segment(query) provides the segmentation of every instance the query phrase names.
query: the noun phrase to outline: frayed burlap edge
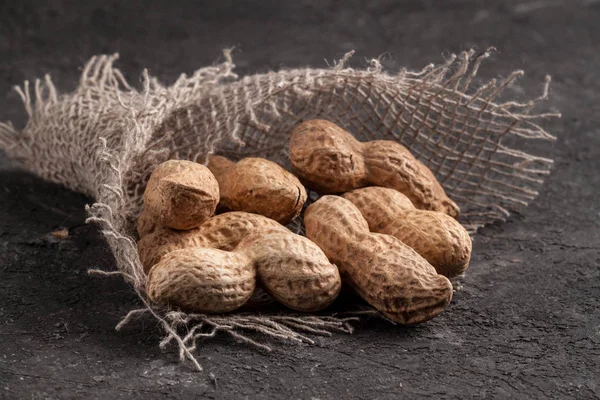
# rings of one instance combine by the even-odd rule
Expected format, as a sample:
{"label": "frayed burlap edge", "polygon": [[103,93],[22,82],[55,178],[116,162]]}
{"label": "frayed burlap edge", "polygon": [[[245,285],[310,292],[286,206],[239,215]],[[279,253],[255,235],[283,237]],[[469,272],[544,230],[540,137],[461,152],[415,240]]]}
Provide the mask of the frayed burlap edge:
{"label": "frayed burlap edge", "polygon": [[[345,67],[351,52],[329,69],[287,70],[237,79],[229,52],[223,64],[201,69],[189,77],[183,75],[170,87],[163,86],[144,71],[142,92],[134,90],[113,65],[117,55],[95,57],[86,65],[78,88],[73,93],[59,96],[49,76],[35,82],[32,99],[29,83],[16,89],[23,99],[29,120],[23,132],[17,132],[10,123],[0,124],[0,144],[11,157],[21,161],[26,168],[42,177],[94,197],[98,202],[87,208],[90,222],[98,223],[117,261],[118,271],[89,271],[96,274],[122,276],[131,284],[143,303],[143,307],[132,311],[118,324],[117,330],[140,314],[149,313],[158,320],[166,333],[160,347],[177,342],[180,359],[189,359],[198,370],[202,369],[193,354],[198,340],[225,332],[242,341],[266,349],[270,348],[244,332],[252,332],[287,341],[313,343],[308,334],[329,335],[335,331],[351,333],[351,324],[362,312],[372,315],[374,311],[360,311],[357,315],[317,316],[284,314],[264,315],[244,313],[217,316],[168,310],[150,303],[145,294],[145,275],[138,259],[133,225],[141,206],[141,192],[154,165],[167,159],[180,158],[205,162],[208,155],[216,151],[235,157],[257,154],[285,163],[287,138],[292,126],[307,118],[327,118],[347,128],[362,140],[393,139],[406,145],[434,171],[450,195],[466,210],[463,222],[472,230],[488,222],[507,217],[510,211],[527,205],[535,196],[553,160],[521,151],[521,143],[503,145],[503,139],[510,138],[550,141],[555,139],[533,121],[559,115],[555,113],[534,114],[530,111],[548,95],[549,76],[541,96],[528,102],[494,102],[504,89],[524,72],[516,71],[500,82],[494,80],[472,89],[472,82],[483,60],[490,55],[491,49],[478,55],[471,51],[452,56],[442,65],[430,65],[418,72],[403,70],[397,75],[384,74],[379,60],[371,60],[369,69],[362,71]],[[301,222],[294,227],[301,232]]]}

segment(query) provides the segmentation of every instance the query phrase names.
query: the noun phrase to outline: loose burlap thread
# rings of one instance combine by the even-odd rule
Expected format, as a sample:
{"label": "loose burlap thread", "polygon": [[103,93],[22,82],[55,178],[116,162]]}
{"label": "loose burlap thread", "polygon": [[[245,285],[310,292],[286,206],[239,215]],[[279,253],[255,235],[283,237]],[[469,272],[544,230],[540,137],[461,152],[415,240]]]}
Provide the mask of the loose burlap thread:
{"label": "loose burlap thread", "polygon": [[[132,311],[118,324],[117,329],[142,313],[151,313],[166,332],[160,347],[176,342],[181,360],[188,358],[199,371],[201,367],[193,353],[199,340],[225,332],[244,342],[269,350],[269,346],[248,332],[289,341],[314,343],[309,335],[328,335],[337,331],[349,333],[362,312],[345,315],[309,315],[281,312],[269,314],[235,313],[224,315],[191,314],[150,303],[145,293],[145,275],[136,250],[135,220],[141,210],[143,189],[154,166],[168,159],[185,159],[205,163],[209,154],[216,152],[237,159],[251,155],[269,158],[288,167],[287,146],[291,129],[301,121],[316,118],[328,119],[348,130],[360,140],[385,139],[399,141],[430,168],[462,211],[461,222],[473,232],[484,224],[507,217],[533,200],[552,164],[552,159],[526,151],[532,142],[549,143],[555,139],[539,125],[540,121],[560,114],[533,112],[535,105],[548,97],[549,76],[539,97],[527,102],[497,101],[503,90],[524,73],[517,70],[501,81],[493,80],[480,85],[471,84],[484,60],[489,57],[493,49],[477,54],[473,50],[450,56],[445,62],[415,72],[404,69],[394,75],[386,73],[377,59],[371,60],[368,68],[362,70],[346,67],[350,52],[328,69],[290,69],[237,78],[229,50],[222,64],[200,69],[190,76],[182,75],[169,87],[143,72],[143,89],[132,88],[114,64],[119,55],[93,57],[86,65],[75,92],[59,95],[49,76],[16,88],[30,119],[20,133],[9,123],[0,123],[0,146],[28,170],[48,180],[93,197],[97,202],[87,207],[88,222],[98,223],[116,261],[117,271],[90,271],[105,275],[121,275],[141,298],[142,307]],[[300,218],[291,227],[301,234],[302,226]]]}

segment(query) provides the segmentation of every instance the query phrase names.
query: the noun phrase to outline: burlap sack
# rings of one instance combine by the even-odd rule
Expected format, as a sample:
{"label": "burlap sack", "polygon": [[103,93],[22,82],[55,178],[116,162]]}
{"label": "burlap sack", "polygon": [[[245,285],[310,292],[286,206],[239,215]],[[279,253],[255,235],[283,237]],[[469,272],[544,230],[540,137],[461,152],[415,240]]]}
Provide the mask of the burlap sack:
{"label": "burlap sack", "polygon": [[[121,274],[140,296],[143,307],[129,313],[118,327],[138,314],[150,312],[167,332],[162,347],[173,341],[178,344],[181,358],[187,358],[200,368],[192,353],[198,339],[224,331],[246,342],[265,347],[247,335],[250,330],[286,340],[312,342],[307,334],[329,334],[334,331],[351,331],[348,322],[356,317],[298,315],[294,313],[209,315],[188,314],[151,304],[145,295],[145,276],[136,251],[135,219],[140,211],[142,194],[149,175],[156,164],[174,158],[205,162],[208,155],[216,151],[235,159],[250,155],[266,157],[287,165],[287,143],[292,127],[304,120],[315,118],[328,119],[345,128],[361,140],[393,139],[407,146],[413,154],[431,168],[446,190],[462,209],[461,221],[472,230],[489,222],[505,218],[510,212],[526,206],[535,196],[553,160],[524,151],[532,141],[551,141],[555,139],[537,124],[538,120],[558,114],[533,114],[531,109],[548,95],[549,76],[539,98],[525,103],[511,102],[497,103],[502,90],[524,73],[516,71],[500,82],[493,81],[473,88],[471,82],[489,51],[477,55],[471,51],[452,56],[441,65],[429,65],[419,72],[402,71],[394,76],[384,72],[378,60],[372,60],[369,69],[358,70],[345,67],[351,52],[330,69],[295,69],[237,78],[228,51],[224,63],[199,70],[189,77],[182,75],[173,85],[166,87],[145,72],[142,91],[132,88],[113,64],[118,55],[93,57],[85,66],[78,88],[72,93],[59,95],[49,77],[16,89],[23,99],[30,120],[20,133],[10,123],[0,124],[0,144],[9,156],[20,161],[25,168],[43,178],[91,196],[98,201],[87,208],[90,222],[98,223],[115,257],[117,270],[106,274]],[[301,222],[296,221],[295,228],[301,231]]]}

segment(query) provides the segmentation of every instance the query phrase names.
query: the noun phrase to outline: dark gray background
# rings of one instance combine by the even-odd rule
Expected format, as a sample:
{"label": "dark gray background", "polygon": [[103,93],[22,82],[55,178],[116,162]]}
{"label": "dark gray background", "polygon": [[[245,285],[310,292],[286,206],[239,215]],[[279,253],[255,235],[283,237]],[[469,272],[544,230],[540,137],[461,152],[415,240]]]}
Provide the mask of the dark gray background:
{"label": "dark gray background", "polygon": [[[0,398],[197,398],[299,398],[303,399],[432,397],[437,398],[600,398],[600,208],[600,149],[598,93],[600,89],[600,1],[271,1],[243,2],[61,1],[0,1],[0,120],[12,119],[19,127],[25,122],[22,107],[11,86],[50,72],[61,91],[73,89],[85,61],[94,54],[120,52],[119,66],[131,81],[139,84],[142,67],[169,83],[179,74],[222,60],[220,49],[235,46],[234,57],[240,73],[253,73],[286,66],[323,66],[354,48],[354,66],[366,65],[365,58],[384,55],[384,65],[390,69],[419,68],[452,52],[495,45],[500,51],[482,69],[482,77],[506,76],[514,69],[525,69],[528,73],[509,93],[523,100],[538,95],[545,73],[554,76],[548,110],[561,109],[563,118],[544,125],[559,138],[554,149],[555,167],[537,200],[520,214],[481,230],[475,241],[472,264],[450,308],[437,319],[416,328],[403,328],[372,320],[359,325],[355,334],[319,339],[316,346],[273,343],[273,353],[258,352],[224,337],[203,344],[198,356],[206,371],[199,374],[177,363],[175,354],[158,350],[159,333],[150,319],[138,320],[119,333],[112,329],[125,312],[138,304],[135,297],[121,280],[87,277],[88,267],[112,268],[113,261],[96,227],[83,225],[83,205],[91,200],[11,168],[5,157],[0,155],[0,324]],[[48,233],[63,225],[71,231],[67,240],[53,240]]]}

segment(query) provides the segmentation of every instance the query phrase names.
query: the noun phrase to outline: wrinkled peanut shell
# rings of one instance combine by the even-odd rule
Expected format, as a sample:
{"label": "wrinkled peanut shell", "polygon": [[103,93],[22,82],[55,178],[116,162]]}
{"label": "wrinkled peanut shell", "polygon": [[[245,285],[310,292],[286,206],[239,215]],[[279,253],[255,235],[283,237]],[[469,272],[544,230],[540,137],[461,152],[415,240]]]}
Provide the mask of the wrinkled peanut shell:
{"label": "wrinkled peanut shell", "polygon": [[263,285],[264,289],[278,301],[291,309],[304,312],[312,312],[321,310],[330,305],[340,292],[341,284],[340,274],[336,266],[331,264],[321,249],[314,243],[302,236],[280,231],[269,231],[261,234],[254,234],[245,238],[240,244],[238,249],[247,253],[252,253],[251,257],[257,269],[257,274]]}
{"label": "wrinkled peanut shell", "polygon": [[405,194],[417,208],[443,212],[453,217],[457,217],[460,211],[457,205],[447,196],[431,171],[419,161],[403,146],[396,142],[387,140],[378,140],[362,143],[358,141],[349,133],[331,122],[324,120],[309,120],[295,127],[290,137],[290,159],[293,172],[309,187],[322,194],[342,193],[366,186],[380,186],[392,188]]}
{"label": "wrinkled peanut shell", "polygon": [[243,212],[229,212],[212,217],[198,228],[187,231],[179,231],[163,228],[145,236],[138,242],[138,252],[146,274],[154,264],[158,263],[163,256],[175,250],[194,247],[207,247],[230,251],[234,249],[244,237],[250,234],[273,229],[291,233],[288,229],[275,221],[260,215]]}
{"label": "wrinkled peanut shell", "polygon": [[451,300],[453,291],[451,282],[445,277],[439,274],[422,256],[393,236],[369,232],[368,224],[360,212],[350,201],[338,196],[323,196],[305,210],[304,219],[307,237],[318,245],[324,252],[332,263],[338,266],[343,280],[349,284],[370,304],[392,320],[404,324],[414,324],[424,322],[436,316],[446,308]]}
{"label": "wrinkled peanut shell", "polygon": [[218,182],[210,171],[204,165],[184,160],[169,160],[157,166],[150,177],[144,193],[144,211],[151,215],[157,225],[174,229],[185,230],[196,228],[200,225],[214,213],[219,200],[219,189]]}
{"label": "wrinkled peanut shell", "polygon": [[148,277],[147,292],[150,300],[170,306],[175,306],[198,312],[208,312],[215,313],[232,311],[242,306],[251,296],[255,288],[255,270],[243,255],[210,248],[187,248],[173,251],[166,255],[151,269]]}
{"label": "wrinkled peanut shell", "polygon": [[305,188],[295,176],[274,162],[260,158],[246,158],[234,163],[221,156],[210,156],[208,168],[213,172],[219,183],[221,204],[231,211],[242,211],[259,214],[275,220],[283,224],[287,224],[299,215],[307,198],[307,194]]}
{"label": "wrinkled peanut shell", "polygon": [[468,268],[472,246],[471,238],[465,228],[457,221],[446,214],[434,211],[416,209],[407,197],[395,190],[381,187],[367,187],[346,193],[342,196],[352,202],[359,210],[368,223],[370,231],[391,235],[399,239],[405,244],[412,248],[436,268],[438,273],[450,278],[460,275]]}

